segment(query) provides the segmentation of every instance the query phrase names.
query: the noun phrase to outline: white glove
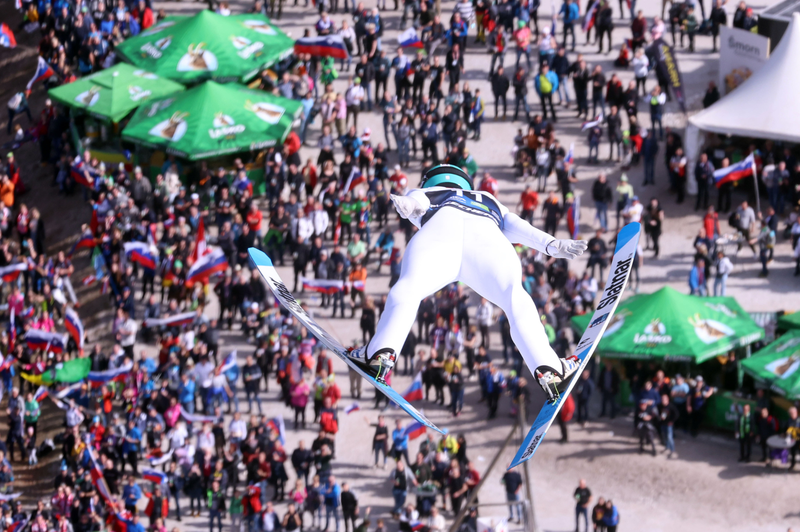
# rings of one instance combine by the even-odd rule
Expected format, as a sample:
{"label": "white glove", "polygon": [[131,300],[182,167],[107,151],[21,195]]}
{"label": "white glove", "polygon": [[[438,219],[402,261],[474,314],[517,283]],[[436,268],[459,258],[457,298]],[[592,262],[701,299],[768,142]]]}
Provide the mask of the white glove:
{"label": "white glove", "polygon": [[583,252],[587,249],[588,245],[586,241],[579,240],[559,239],[555,239],[546,245],[546,253],[552,257],[568,259],[572,260],[583,254]]}
{"label": "white glove", "polygon": [[417,201],[410,197],[406,196],[391,195],[391,199],[397,212],[402,218],[407,219],[418,218],[424,215],[426,211]]}

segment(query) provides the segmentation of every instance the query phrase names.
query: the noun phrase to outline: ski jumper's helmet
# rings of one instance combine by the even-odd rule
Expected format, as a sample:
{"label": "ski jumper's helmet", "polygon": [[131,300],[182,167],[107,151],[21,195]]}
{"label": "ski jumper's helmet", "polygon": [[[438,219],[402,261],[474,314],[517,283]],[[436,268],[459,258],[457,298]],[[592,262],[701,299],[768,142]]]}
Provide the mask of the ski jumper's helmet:
{"label": "ski jumper's helmet", "polygon": [[424,175],[420,184],[420,188],[428,188],[437,186],[441,187],[456,188],[464,190],[474,190],[473,183],[469,175],[459,168],[453,165],[446,164],[442,164],[431,168]]}

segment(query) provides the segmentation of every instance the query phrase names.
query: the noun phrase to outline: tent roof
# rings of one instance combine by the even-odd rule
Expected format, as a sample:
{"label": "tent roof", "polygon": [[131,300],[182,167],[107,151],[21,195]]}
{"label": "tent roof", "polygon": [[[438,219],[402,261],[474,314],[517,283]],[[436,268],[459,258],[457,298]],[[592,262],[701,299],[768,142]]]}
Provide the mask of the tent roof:
{"label": "tent roof", "polygon": [[790,25],[766,64],[757,72],[734,91],[707,109],[691,117],[689,122],[702,130],[747,137],[781,140],[800,143],[800,100],[797,96],[800,83],[800,69],[797,68],[800,63],[800,13],[794,13]]}

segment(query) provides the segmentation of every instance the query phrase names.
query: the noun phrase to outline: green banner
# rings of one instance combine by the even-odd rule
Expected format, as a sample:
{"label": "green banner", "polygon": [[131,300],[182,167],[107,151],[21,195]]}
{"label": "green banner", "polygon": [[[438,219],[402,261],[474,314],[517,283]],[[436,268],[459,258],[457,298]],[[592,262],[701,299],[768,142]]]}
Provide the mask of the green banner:
{"label": "green banner", "polygon": [[262,149],[281,144],[289,133],[295,119],[302,113],[302,103],[235,84],[223,85],[210,81],[191,89],[149,104],[138,109],[122,132],[122,139],[167,152],[188,160],[199,160],[226,154]]}
{"label": "green banner", "polygon": [[795,329],[782,336],[753,355],[741,362],[743,370],[760,383],[767,386],[773,391],[792,400],[800,398],[800,345],[800,330]]}
{"label": "green banner", "polygon": [[111,68],[101,71],[68,84],[51,89],[48,94],[54,100],[66,106],[83,110],[100,119],[118,122],[139,106],[152,100],[161,98],[184,89],[182,85],[125,63],[121,63]]}
{"label": "green banner", "polygon": [[262,70],[292,54],[294,41],[270,22],[268,18],[258,14],[223,16],[204,9],[192,17],[176,16],[167,17],[138,35],[123,42],[115,49],[118,55],[133,65],[156,73],[161,76],[185,83],[191,83],[211,79],[221,82],[237,81],[245,83],[254,77]]}
{"label": "green banner", "polygon": [[[613,358],[655,359],[701,363],[713,357],[758,341],[764,337],[764,332],[737,303],[734,298],[725,297],[711,298],[701,298],[680,293],[668,286],[652,294],[634,296],[620,304],[598,347],[598,354]],[[571,318],[573,327],[580,332],[599,323],[589,323],[591,316],[587,314]]]}

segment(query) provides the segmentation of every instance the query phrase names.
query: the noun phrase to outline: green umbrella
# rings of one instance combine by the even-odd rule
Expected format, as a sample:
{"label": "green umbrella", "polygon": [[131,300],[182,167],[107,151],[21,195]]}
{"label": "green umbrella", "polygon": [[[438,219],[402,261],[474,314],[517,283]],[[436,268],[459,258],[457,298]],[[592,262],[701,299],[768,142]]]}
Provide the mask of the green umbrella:
{"label": "green umbrella", "polygon": [[51,89],[48,94],[53,100],[70,107],[82,109],[94,116],[114,122],[118,122],[139,106],[151,100],[163,97],[175,92],[185,90],[181,84],[162,78],[154,74],[127,64],[122,63],[110,68],[80,79],[74,82]]}
{"label": "green umbrella", "polygon": [[800,329],[800,312],[792,312],[794,313],[785,314],[779,318],[778,323],[778,329],[783,330],[789,330]]}
{"label": "green umbrella", "polygon": [[170,153],[189,160],[197,160],[230,153],[266,148],[283,142],[291,129],[293,122],[303,112],[301,103],[235,84],[223,85],[209,81],[192,89],[149,104],[138,109],[122,132],[123,139],[157,149],[163,149]]}
{"label": "green umbrella", "polygon": [[116,50],[117,54],[130,63],[176,81],[187,83],[211,79],[221,82],[237,81],[247,82],[264,69],[292,54],[295,42],[261,15],[254,14],[225,17],[205,9],[192,17],[169,16],[140,34],[121,43]]}
{"label": "green umbrella", "polygon": [[[613,358],[664,359],[699,363],[738,347],[746,346],[763,338],[765,333],[738,304],[733,297],[702,298],[683,294],[669,287],[665,287],[653,294],[636,296],[621,303],[598,346],[598,351],[604,355]],[[583,331],[589,326],[590,314],[572,317],[572,323],[576,330]]]}
{"label": "green umbrella", "polygon": [[759,382],[768,385],[771,390],[792,400],[800,398],[800,356],[800,330],[793,330],[779,338],[750,357],[742,361],[742,369]]}

